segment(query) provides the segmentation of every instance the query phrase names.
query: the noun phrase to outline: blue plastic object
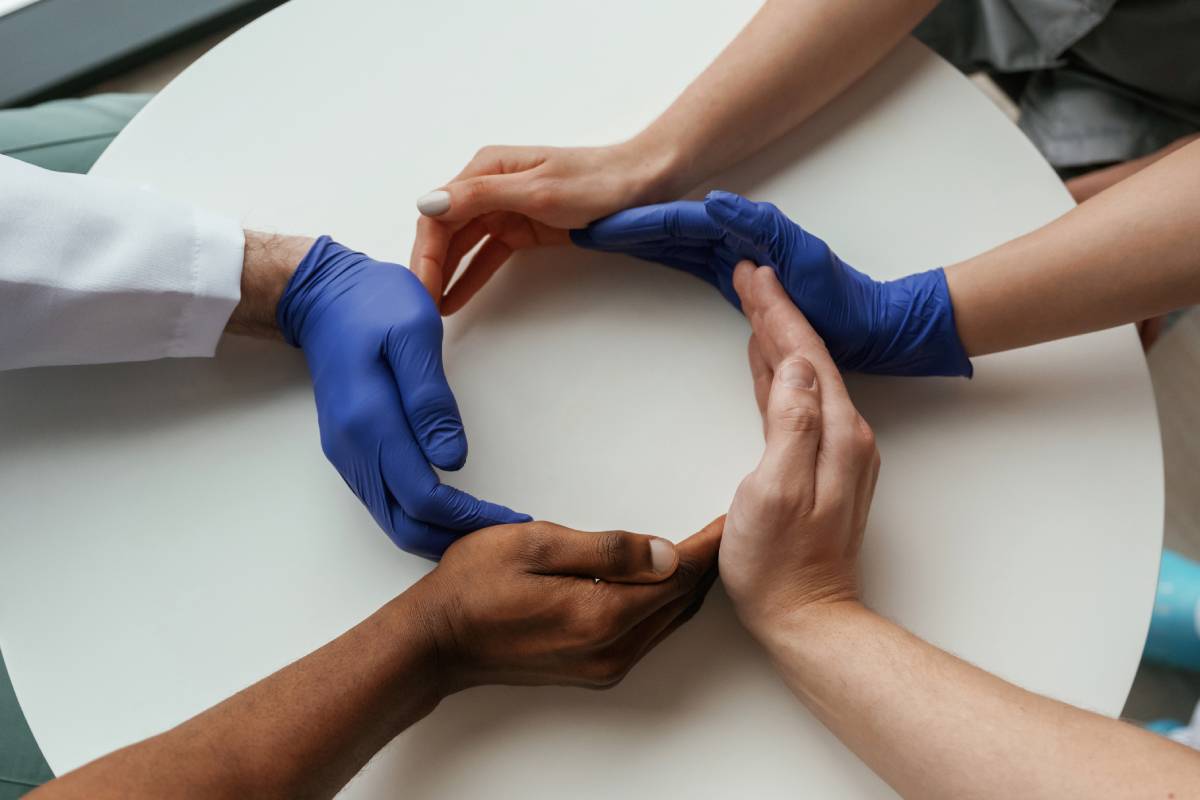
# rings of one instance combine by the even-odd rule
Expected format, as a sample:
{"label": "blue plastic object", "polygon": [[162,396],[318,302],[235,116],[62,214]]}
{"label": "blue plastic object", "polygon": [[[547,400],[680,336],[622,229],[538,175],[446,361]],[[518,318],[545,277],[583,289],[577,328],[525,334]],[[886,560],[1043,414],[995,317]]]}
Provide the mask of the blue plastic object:
{"label": "blue plastic object", "polygon": [[467,458],[467,442],[457,405],[442,368],[442,321],[426,289],[406,267],[374,260],[322,236],[314,244],[287,285],[277,308],[277,323],[287,342],[304,350],[312,376],[323,450],[356,495],[365,503],[379,525],[401,549],[435,559],[458,537],[483,526],[530,521],[530,517],[475,497],[441,483],[431,465],[447,470],[459,469]]}
{"label": "blue plastic object", "polygon": [[1164,549],[1151,624],[1143,658],[1160,664],[1192,670],[1200,671],[1200,634],[1197,629],[1200,617],[1200,564],[1170,550]]}
{"label": "blue plastic object", "polygon": [[1171,719],[1159,719],[1145,723],[1144,728],[1149,731],[1160,735],[1167,736],[1174,732],[1187,727],[1185,723]]}
{"label": "blue plastic object", "polygon": [[627,209],[570,233],[577,246],[609,252],[618,252],[684,270],[714,285],[734,306],[741,307],[731,282],[734,269],[742,259],[774,268],[787,292],[824,340],[837,364],[844,370],[884,374],[970,376],[973,369],[958,336],[945,275],[941,268],[891,281],[877,281],[845,264],[822,240],[801,228],[770,203],[755,203],[736,194],[714,190],[703,202],[683,201]]}

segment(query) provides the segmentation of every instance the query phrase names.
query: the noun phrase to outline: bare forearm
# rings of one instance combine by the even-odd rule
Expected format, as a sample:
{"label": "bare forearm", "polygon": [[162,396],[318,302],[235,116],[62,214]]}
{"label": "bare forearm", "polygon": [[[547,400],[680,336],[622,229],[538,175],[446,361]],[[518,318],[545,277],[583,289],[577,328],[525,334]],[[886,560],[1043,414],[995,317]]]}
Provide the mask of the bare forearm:
{"label": "bare forearm", "polygon": [[1200,301],[1200,142],[1194,142],[1159,160],[1044,227],[983,254],[947,268],[946,272],[960,338],[969,355],[981,355],[1138,321]]}
{"label": "bare forearm", "polygon": [[44,786],[30,797],[49,798],[228,797],[332,797],[383,745],[434,708],[440,698],[434,654],[415,605],[402,596],[331,643],[172,730],[109,755]]}
{"label": "bare forearm", "polygon": [[679,195],[706,177],[746,157],[798,125],[878,63],[938,2],[929,0],[768,0],[749,24],[723,52],[637,140],[648,151],[672,151],[671,193]]}
{"label": "bare forearm", "polygon": [[314,240],[306,237],[287,236],[246,231],[241,284],[241,298],[226,326],[227,332],[266,338],[279,338],[275,315],[278,302],[296,267],[311,247]]}
{"label": "bare forearm", "polygon": [[1024,691],[931,646],[855,602],[840,602],[810,609],[760,635],[792,690],[840,739],[903,796],[915,798],[1068,798],[1187,797],[1200,790],[1200,754],[1134,727]]}

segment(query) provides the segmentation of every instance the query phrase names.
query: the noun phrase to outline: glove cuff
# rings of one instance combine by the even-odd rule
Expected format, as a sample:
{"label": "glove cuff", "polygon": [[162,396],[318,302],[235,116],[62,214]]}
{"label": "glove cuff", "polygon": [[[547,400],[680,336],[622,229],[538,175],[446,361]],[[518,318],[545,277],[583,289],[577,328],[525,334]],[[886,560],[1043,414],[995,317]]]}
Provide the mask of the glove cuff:
{"label": "glove cuff", "polygon": [[317,239],[297,267],[284,289],[276,308],[276,324],[285,341],[293,347],[301,348],[301,333],[311,309],[309,298],[314,288],[321,283],[322,271],[318,268],[326,259],[337,251],[347,250],[326,235]]}
{"label": "glove cuff", "polygon": [[882,328],[890,338],[883,342],[877,356],[863,372],[916,376],[961,376],[969,378],[973,375],[973,368],[957,332],[953,307],[944,270],[938,268],[883,283],[881,295],[884,324]]}

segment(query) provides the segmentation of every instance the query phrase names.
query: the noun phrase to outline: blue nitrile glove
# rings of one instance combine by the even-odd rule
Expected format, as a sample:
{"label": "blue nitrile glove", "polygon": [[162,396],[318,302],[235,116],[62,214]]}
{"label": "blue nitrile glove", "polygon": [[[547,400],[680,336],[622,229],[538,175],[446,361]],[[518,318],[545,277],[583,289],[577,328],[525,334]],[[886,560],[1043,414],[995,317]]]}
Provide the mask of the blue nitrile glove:
{"label": "blue nitrile glove", "polygon": [[417,277],[400,265],[380,262],[341,246],[326,236],[318,239],[296,269],[279,302],[275,318],[286,341],[304,351],[312,375],[322,446],[326,455],[387,534],[401,549],[435,559],[457,538],[480,527],[530,521],[529,517],[441,484],[430,464],[449,471],[461,468],[467,458],[467,442],[457,405],[442,368],[442,321],[429,295]]}
{"label": "blue nitrile glove", "polygon": [[734,267],[743,259],[774,268],[785,290],[823,338],[836,363],[844,370],[884,374],[970,376],[973,369],[958,336],[945,275],[941,268],[891,281],[877,281],[845,264],[822,240],[800,228],[771,203],[754,203],[736,194],[714,191],[702,202],[681,201],[629,209],[594,222],[585,229],[571,231],[572,240],[580,247],[610,252],[618,252],[684,270],[711,283],[736,307],[741,307],[732,283]]}

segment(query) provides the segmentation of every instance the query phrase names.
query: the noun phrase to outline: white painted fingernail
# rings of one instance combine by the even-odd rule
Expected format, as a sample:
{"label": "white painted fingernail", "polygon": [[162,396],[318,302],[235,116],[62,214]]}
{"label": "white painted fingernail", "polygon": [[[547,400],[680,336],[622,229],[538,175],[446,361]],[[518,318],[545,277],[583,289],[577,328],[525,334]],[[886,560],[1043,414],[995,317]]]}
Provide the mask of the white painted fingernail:
{"label": "white painted fingernail", "polygon": [[652,566],[654,572],[661,575],[670,573],[673,569],[675,562],[675,549],[673,544],[666,540],[658,538],[652,538],[649,545],[651,554]]}
{"label": "white painted fingernail", "polygon": [[442,214],[449,210],[451,202],[451,197],[448,191],[442,190],[437,190],[420,197],[417,201],[417,207],[420,213],[427,216],[437,216]]}

